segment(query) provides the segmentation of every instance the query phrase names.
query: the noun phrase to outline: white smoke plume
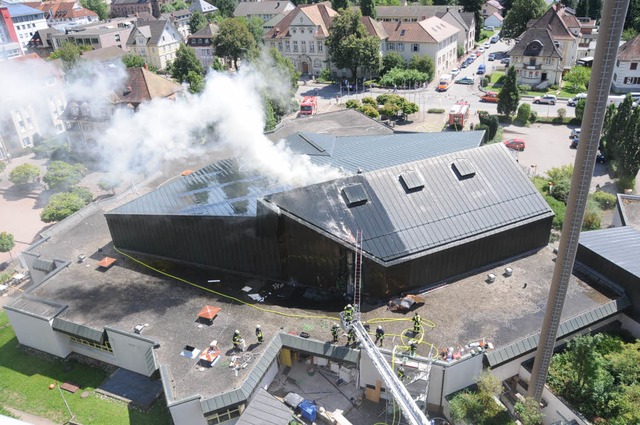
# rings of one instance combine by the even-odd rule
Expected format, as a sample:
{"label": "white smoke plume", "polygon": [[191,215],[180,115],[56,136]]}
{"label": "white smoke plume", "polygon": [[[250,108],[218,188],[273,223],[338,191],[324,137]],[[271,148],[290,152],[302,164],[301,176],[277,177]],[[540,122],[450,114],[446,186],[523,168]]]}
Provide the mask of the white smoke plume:
{"label": "white smoke plume", "polygon": [[[282,142],[275,144],[263,134],[264,112],[260,92],[266,90],[275,97],[288,91],[289,77],[272,71],[275,67],[268,62],[268,55],[264,55],[261,67],[243,66],[240,72],[234,74],[210,72],[206,79],[206,89],[199,95],[186,95],[175,100],[157,99],[142,105],[135,113],[128,109],[116,109],[105,131],[92,135],[107,171],[114,177],[138,173],[151,174],[164,162],[185,159],[212,149],[227,152],[233,157],[240,157],[244,168],[253,168],[278,183],[294,187],[342,177],[341,172],[332,168],[313,164],[307,156],[293,154]],[[92,112],[108,107],[114,93],[123,90],[126,74],[124,67],[108,67],[95,63],[85,62],[73,72],[75,78],[64,85],[66,101],[87,102]],[[54,66],[43,61],[25,60],[2,64],[4,81],[11,82],[4,90],[3,99],[18,99],[22,102],[42,103],[44,86],[51,81],[51,76],[61,74]],[[14,103],[2,101],[0,112],[12,108]],[[43,82],[33,83],[41,78]]]}

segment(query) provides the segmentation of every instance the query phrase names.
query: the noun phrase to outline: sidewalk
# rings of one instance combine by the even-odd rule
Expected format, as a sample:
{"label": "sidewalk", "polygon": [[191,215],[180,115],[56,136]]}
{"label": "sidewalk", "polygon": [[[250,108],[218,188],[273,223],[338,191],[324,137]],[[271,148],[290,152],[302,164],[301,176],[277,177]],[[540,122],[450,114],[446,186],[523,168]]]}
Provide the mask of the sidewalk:
{"label": "sidewalk", "polygon": [[[10,407],[4,406],[5,409],[13,414],[19,418],[22,422],[33,425],[60,425],[45,418],[40,417],[24,412],[18,410]],[[0,416],[0,424],[2,424],[4,417]]]}

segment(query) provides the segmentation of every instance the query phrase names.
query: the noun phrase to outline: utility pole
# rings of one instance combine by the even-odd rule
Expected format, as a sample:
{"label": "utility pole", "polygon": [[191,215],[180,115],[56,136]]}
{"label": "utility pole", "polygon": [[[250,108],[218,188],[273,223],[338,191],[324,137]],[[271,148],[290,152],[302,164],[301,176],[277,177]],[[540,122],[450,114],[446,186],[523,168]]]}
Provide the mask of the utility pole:
{"label": "utility pole", "polygon": [[612,76],[629,0],[609,0],[604,2],[598,39],[580,135],[581,142],[578,146],[564,223],[545,314],[534,364],[527,394],[540,402],[556,340],[569,282],[573,270],[583,219],[606,109]]}

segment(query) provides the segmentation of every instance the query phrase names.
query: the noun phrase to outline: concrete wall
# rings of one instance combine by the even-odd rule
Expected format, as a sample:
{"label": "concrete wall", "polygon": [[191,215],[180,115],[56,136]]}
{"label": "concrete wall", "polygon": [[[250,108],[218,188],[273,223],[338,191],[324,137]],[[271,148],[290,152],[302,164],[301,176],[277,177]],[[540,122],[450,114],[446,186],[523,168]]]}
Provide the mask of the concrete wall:
{"label": "concrete wall", "polygon": [[107,334],[113,350],[114,359],[111,363],[146,376],[151,376],[158,367],[156,363],[155,356],[153,349],[155,343],[152,341],[133,334],[129,334],[115,329],[107,328]]}
{"label": "concrete wall", "polygon": [[69,341],[67,336],[53,330],[52,324],[49,320],[26,314],[21,313],[10,309],[5,310],[18,340],[21,344],[65,359],[72,351]]}
{"label": "concrete wall", "polygon": [[203,413],[199,396],[198,396],[171,406],[169,408],[174,424],[204,425],[208,425]]}
{"label": "concrete wall", "polygon": [[639,323],[628,316],[624,314],[621,314],[619,319],[622,325],[622,328],[630,332],[635,338],[640,338],[640,323]]}

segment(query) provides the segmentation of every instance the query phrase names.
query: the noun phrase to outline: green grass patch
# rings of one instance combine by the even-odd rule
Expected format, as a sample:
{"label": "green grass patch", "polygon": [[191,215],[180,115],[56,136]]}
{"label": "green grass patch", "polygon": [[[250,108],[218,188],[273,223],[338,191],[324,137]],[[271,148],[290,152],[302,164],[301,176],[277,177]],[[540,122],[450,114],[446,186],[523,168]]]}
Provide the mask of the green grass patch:
{"label": "green grass patch", "polygon": [[18,419],[18,417],[16,416],[11,412],[5,409],[4,407],[0,406],[0,415],[15,419]]}
{"label": "green grass patch", "polygon": [[535,121],[537,123],[555,124],[562,125],[580,125],[582,122],[574,117],[565,117],[561,119],[557,116],[544,117],[546,116],[538,116]]}
{"label": "green grass patch", "polygon": [[444,113],[445,111],[445,109],[439,108],[432,108],[427,110],[427,113],[440,114]]}
{"label": "green grass patch", "polygon": [[[0,311],[0,405],[15,408],[29,413],[47,418],[58,423],[63,423],[70,418],[58,389],[50,390],[49,385],[55,382],[72,382],[81,388],[74,394],[63,391],[71,410],[76,416],[75,421],[84,425],[121,424],[171,424],[170,415],[163,400],[158,400],[148,412],[141,412],[126,403],[99,395],[95,390],[109,375],[108,370],[82,364],[76,361],[58,359],[21,348],[13,330],[9,325],[5,311]],[[85,398],[79,397],[85,391],[91,394]]]}

